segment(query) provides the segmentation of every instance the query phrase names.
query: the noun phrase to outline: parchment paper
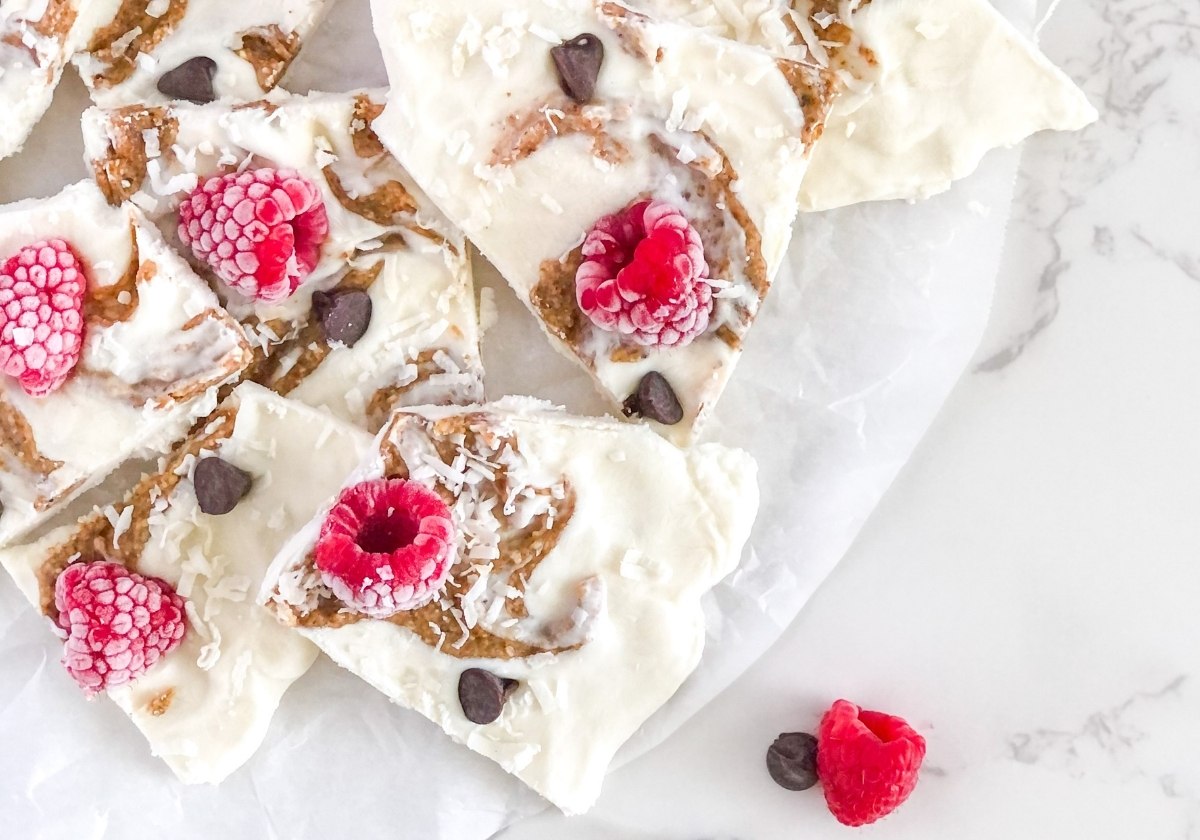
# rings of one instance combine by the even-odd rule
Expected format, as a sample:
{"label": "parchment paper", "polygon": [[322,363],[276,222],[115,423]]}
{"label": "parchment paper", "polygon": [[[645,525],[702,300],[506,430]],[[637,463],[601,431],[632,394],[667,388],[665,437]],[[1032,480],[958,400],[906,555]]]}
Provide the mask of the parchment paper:
{"label": "parchment paper", "polygon": [[[986,322],[1010,205],[1018,154],[1006,151],[989,156],[980,172],[945,195],[918,205],[890,203],[803,217],[786,265],[747,344],[745,357],[705,437],[749,449],[760,460],[763,507],[742,567],[708,599],[709,643],[700,669],[624,749],[619,761],[631,760],[666,737],[747,668],[778,636],[845,552],[929,425],[978,344]],[[218,788],[179,785],[120,712],[106,701],[86,703],[58,665],[60,646],[7,578],[0,581],[0,826],[5,836],[21,838],[143,838],[150,829],[168,829],[175,840],[234,838],[394,837],[445,840],[485,838],[546,804],[494,765],[453,743],[421,716],[391,706],[363,683],[324,660],[286,696],[263,748],[249,764]],[[501,319],[484,338],[490,396],[528,392],[592,414],[602,407],[584,376],[552,352],[518,302],[487,266],[479,266],[482,284],[493,289]],[[69,77],[24,154],[0,163],[0,202],[49,193],[84,176],[77,120],[87,100],[77,79]],[[342,0],[288,77],[290,90],[335,90],[386,83],[364,0]],[[1034,0],[1011,0],[998,6],[1028,31],[1034,22]]]}

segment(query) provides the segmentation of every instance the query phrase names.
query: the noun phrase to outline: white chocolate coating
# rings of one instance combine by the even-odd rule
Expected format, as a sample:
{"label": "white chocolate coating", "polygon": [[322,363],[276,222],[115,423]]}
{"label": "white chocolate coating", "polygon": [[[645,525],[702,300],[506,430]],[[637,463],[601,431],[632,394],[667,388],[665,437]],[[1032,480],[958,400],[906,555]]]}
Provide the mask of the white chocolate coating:
{"label": "white chocolate coating", "polygon": [[[530,575],[524,601],[533,624],[574,613],[577,627],[586,627],[579,649],[512,659],[459,658],[439,651],[396,623],[366,619],[339,628],[301,628],[325,653],[400,704],[439,724],[453,739],[490,758],[568,813],[583,813],[594,803],[615,752],[651,714],[671,697],[699,662],[706,632],[700,597],[736,567],[757,511],[756,464],[746,453],[711,444],[681,452],[644,427],[568,416],[537,403],[512,399],[480,408],[494,433],[512,436],[520,453],[520,484],[545,486],[560,479],[576,493],[574,511],[551,551]],[[279,607],[290,609],[309,601],[320,584],[301,574],[324,516],[318,516],[288,543],[267,576],[263,593]],[[496,722],[478,727],[467,720],[457,698],[458,675],[474,666],[521,682]],[[402,414],[377,443],[397,445],[414,480],[437,484],[442,470],[430,470]],[[349,484],[386,474],[382,456],[375,454],[349,479]],[[461,532],[480,513],[459,497],[453,510]],[[432,419],[456,416],[454,409],[420,409],[411,415]],[[452,648],[455,634],[449,634],[441,647]]]}
{"label": "white chocolate coating", "polygon": [[[766,283],[774,277],[789,241],[807,151],[800,138],[806,123],[796,94],[770,54],[686,27],[608,14],[590,0],[534,0],[516,5],[500,0],[446,0],[435,5],[409,0],[377,0],[373,6],[376,30],[393,85],[386,110],[375,123],[380,136],[432,198],[492,262],[536,315],[531,296],[545,261],[558,261],[578,246],[597,221],[648,194],[681,206],[690,219],[714,211],[700,205],[693,184],[713,185],[722,150],[737,179],[733,189],[761,237]],[[685,410],[683,423],[658,430],[681,444],[689,441],[722,390],[741,349],[713,338],[720,324],[731,325],[740,337],[757,311],[758,300],[737,260],[725,280],[747,308],[735,311],[732,299],[721,302],[708,334],[683,348],[651,348],[641,361],[612,360],[620,338],[596,329],[577,345],[551,336],[558,350],[581,362],[618,407],[648,369],[659,370],[669,379]],[[593,103],[582,109],[582,119],[600,125],[599,141],[584,132],[560,133],[554,128],[536,150],[506,161],[503,153],[515,145],[508,119],[555,122],[574,105],[561,91],[550,57],[550,48],[583,33],[591,33],[603,41],[605,57]],[[738,252],[743,232],[728,225],[720,240],[705,245]],[[597,143],[610,141],[623,145],[628,153],[614,162],[597,151]],[[655,150],[656,143],[671,148],[668,156]],[[731,210],[722,198],[718,212]]]}
{"label": "white chocolate coating", "polygon": [[[180,468],[187,476],[168,495],[158,498],[149,517],[149,538],[136,564],[138,572],[167,580],[188,603],[188,627],[184,642],[135,682],[108,693],[146,736],[152,750],[186,783],[218,783],[246,762],[262,741],[283,693],[310,667],[318,652],[307,641],[282,626],[254,600],[264,573],[277,550],[337,488],[370,447],[368,434],[293,401],[285,400],[253,384],[243,384],[229,400],[238,409],[233,434],[202,453],[201,458],[217,455],[254,476],[250,493],[228,514],[213,517],[200,512],[190,477],[197,460],[188,457]],[[49,533],[36,543],[0,551],[0,560],[32,603],[38,604],[37,571],[54,548],[70,538],[73,528],[68,526]],[[154,714],[154,701],[170,691],[166,709]],[[129,499],[105,512],[118,521]]]}
{"label": "white chocolate coating", "polygon": [[[84,346],[79,364],[63,386],[43,398],[29,397],[12,378],[0,375],[0,400],[23,417],[37,452],[60,466],[42,476],[31,470],[5,442],[0,442],[0,546],[24,535],[81,492],[97,484],[126,459],[165,452],[197,418],[212,410],[219,386],[235,378],[250,360],[250,350],[237,323],[219,310],[217,298],[134,207],[110,208],[94,184],[86,182],[69,187],[51,199],[30,200],[0,208],[0,262],[6,261],[22,247],[54,236],[67,240],[83,263],[90,293],[118,283],[131,267],[139,271],[136,308],[128,319],[108,324],[90,318],[85,321]],[[212,316],[190,323],[205,312]]]}

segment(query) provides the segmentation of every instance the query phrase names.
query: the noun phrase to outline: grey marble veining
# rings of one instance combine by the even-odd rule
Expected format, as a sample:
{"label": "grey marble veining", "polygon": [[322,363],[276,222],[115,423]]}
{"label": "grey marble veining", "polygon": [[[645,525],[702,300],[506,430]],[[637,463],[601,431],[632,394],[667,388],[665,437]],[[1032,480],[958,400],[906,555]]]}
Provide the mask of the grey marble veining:
{"label": "grey marble veining", "polygon": [[1084,270],[1078,258],[1087,255],[1116,260],[1145,253],[1173,264],[1195,280],[1200,250],[1195,240],[1181,242],[1174,232],[1181,218],[1200,218],[1200,200],[1194,189],[1198,166],[1194,140],[1200,130],[1200,111],[1189,91],[1200,85],[1200,4],[1163,2],[1159,0],[1092,0],[1088,3],[1064,3],[1041,34],[1054,43],[1056,60],[1079,82],[1102,114],[1099,122],[1078,135],[1035,138],[1020,173],[1003,274],[1016,279],[1000,292],[991,338],[976,370],[986,373],[1006,369],[1057,318],[1061,304],[1059,286],[1064,274]]}

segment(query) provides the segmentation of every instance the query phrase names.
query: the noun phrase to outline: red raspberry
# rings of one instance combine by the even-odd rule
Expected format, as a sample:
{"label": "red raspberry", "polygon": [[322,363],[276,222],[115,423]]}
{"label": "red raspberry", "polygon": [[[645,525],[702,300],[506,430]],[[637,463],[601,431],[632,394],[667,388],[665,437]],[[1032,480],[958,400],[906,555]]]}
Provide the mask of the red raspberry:
{"label": "red raspberry", "polygon": [[581,246],[585,259],[576,273],[577,302],[594,324],[607,331],[616,331],[643,346],[685,346],[707,329],[714,304],[701,237],[680,210],[666,203],[646,200],[598,221]]}
{"label": "red raspberry", "polygon": [[185,634],[184,601],[166,581],[139,575],[114,561],[70,564],[58,577],[55,587],[55,606],[59,612],[58,625],[66,636],[63,665],[89,696],[134,681],[179,645]]}
{"label": "red raspberry", "polygon": [[823,715],[818,734],[817,767],[828,807],[840,823],[850,826],[860,826],[875,822],[892,812],[906,800],[915,787],[926,747],[924,739],[902,719],[877,712],[863,710],[848,701],[839,700]]}
{"label": "red raspberry", "polygon": [[456,531],[450,510],[438,495],[419,483],[398,479],[381,479],[362,483],[344,490],[322,526],[316,549],[316,566],[336,597],[369,617],[386,618],[398,612],[415,609],[432,601],[447,581],[455,555]]}
{"label": "red raspberry", "polygon": [[17,379],[24,391],[34,397],[44,396],[60,387],[77,364],[81,355],[84,324],[82,314],[83,298],[87,283],[81,262],[69,245],[61,239],[52,239],[24,247],[0,268],[0,371]]}
{"label": "red raspberry", "polygon": [[180,207],[179,235],[199,259],[206,262],[219,278],[244,294],[271,303],[288,298],[315,268],[330,227],[319,189],[294,170],[265,168],[211,177],[200,185]]}

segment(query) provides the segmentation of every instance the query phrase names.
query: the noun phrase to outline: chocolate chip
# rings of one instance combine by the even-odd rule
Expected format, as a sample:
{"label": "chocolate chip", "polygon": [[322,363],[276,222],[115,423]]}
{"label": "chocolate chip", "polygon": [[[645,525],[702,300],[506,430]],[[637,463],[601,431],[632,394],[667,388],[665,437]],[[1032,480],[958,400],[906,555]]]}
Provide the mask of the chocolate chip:
{"label": "chocolate chip", "polygon": [[461,674],[458,687],[458,693],[461,706],[467,719],[476,724],[489,724],[498,719],[506,701],[519,684],[516,680],[496,676],[490,672],[479,668],[471,668]]}
{"label": "chocolate chip", "polygon": [[590,34],[583,34],[550,50],[557,71],[562,90],[576,102],[585,103],[591,100],[595,92],[598,77],[604,57],[604,47],[602,42],[597,36]]}
{"label": "chocolate chip", "polygon": [[185,100],[198,104],[213,102],[216,98],[213,81],[217,68],[216,62],[210,58],[201,56],[189,59],[175,68],[163,74],[157,82],[158,91],[173,99]]}
{"label": "chocolate chip", "polygon": [[350,348],[360,340],[367,330],[371,321],[373,305],[368,293],[361,290],[347,290],[338,292],[318,292],[313,294],[313,309],[320,321],[324,333],[328,342],[338,342]]}
{"label": "chocolate chip", "polygon": [[634,393],[625,400],[623,406],[626,416],[638,415],[665,425],[674,425],[682,421],[684,413],[681,403],[665,377],[653,370],[643,377]]}
{"label": "chocolate chip", "polygon": [[203,513],[213,515],[223,515],[232,511],[251,489],[252,477],[248,473],[217,457],[201,459],[196,465],[193,481],[200,508]]}
{"label": "chocolate chip", "polygon": [[773,780],[783,788],[793,791],[807,790],[817,784],[817,740],[813,735],[806,733],[784,733],[779,736],[767,751],[766,762],[768,770]]}

